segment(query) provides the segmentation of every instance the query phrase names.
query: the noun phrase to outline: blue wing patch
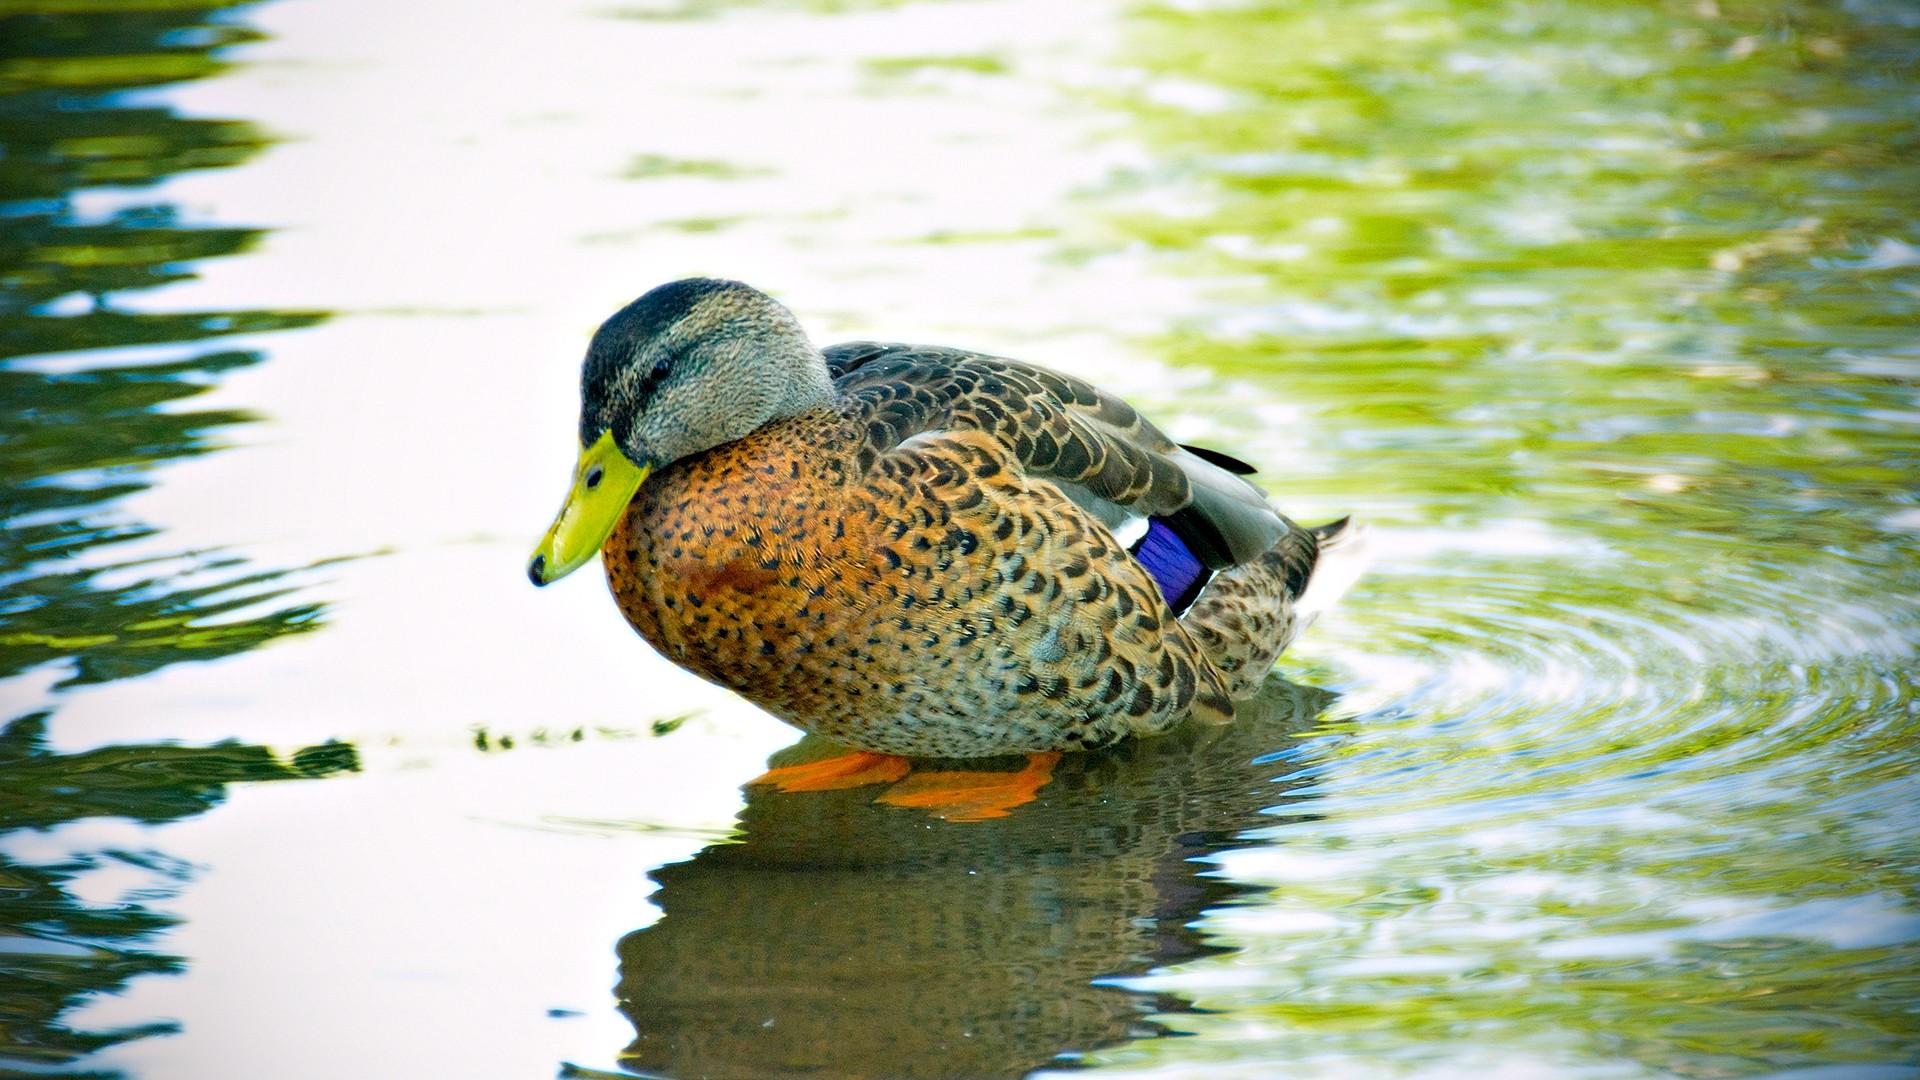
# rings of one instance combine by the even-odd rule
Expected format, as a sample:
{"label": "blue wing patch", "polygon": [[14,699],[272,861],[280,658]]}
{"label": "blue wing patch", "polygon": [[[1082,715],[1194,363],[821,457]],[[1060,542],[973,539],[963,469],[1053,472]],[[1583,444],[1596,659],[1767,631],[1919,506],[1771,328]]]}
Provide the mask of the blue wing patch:
{"label": "blue wing patch", "polygon": [[1149,520],[1147,531],[1131,549],[1132,553],[1158,585],[1169,606],[1176,615],[1183,613],[1194,601],[1211,576],[1202,562],[1172,529],[1159,518]]}

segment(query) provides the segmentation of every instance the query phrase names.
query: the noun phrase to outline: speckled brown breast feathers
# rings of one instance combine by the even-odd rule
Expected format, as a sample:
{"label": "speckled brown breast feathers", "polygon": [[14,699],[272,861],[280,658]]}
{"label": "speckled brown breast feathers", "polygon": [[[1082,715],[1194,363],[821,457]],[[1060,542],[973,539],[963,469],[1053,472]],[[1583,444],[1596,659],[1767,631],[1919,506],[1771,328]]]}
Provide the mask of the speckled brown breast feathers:
{"label": "speckled brown breast feathers", "polygon": [[[642,635],[674,662],[739,693],[793,724],[861,748],[914,756],[962,757],[1091,746],[1167,729],[1190,714],[1223,721],[1292,635],[1291,605],[1312,565],[1315,537],[1269,509],[1256,489],[1177,446],[1124,403],[1080,381],[1018,362],[941,349],[858,344],[826,351],[838,400],[660,470],[641,490],[603,549],[610,583],[624,613]],[[1115,515],[1204,513],[1224,572],[1183,623],[1167,606],[1154,581],[1101,520]]]}

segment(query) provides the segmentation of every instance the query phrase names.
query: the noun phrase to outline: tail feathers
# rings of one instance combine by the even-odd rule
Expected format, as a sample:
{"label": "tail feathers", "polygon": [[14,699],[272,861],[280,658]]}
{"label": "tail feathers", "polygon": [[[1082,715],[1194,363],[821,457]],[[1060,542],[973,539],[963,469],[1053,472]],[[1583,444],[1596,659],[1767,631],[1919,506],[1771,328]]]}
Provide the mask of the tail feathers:
{"label": "tail feathers", "polygon": [[1188,714],[1191,719],[1202,724],[1213,725],[1223,725],[1231,722],[1235,716],[1234,698],[1219,684],[1204,679],[1189,708]]}
{"label": "tail feathers", "polygon": [[1314,534],[1323,547],[1340,543],[1342,538],[1351,536],[1353,530],[1361,530],[1365,527],[1353,521],[1351,514],[1333,521],[1314,526],[1308,527],[1308,531]]}
{"label": "tail feathers", "polygon": [[1350,517],[1344,517],[1335,521],[1309,528],[1318,541],[1318,554],[1305,589],[1294,600],[1294,612],[1298,621],[1296,633],[1303,631],[1339,601],[1361,577],[1372,561],[1367,525]]}
{"label": "tail feathers", "polygon": [[1181,620],[1219,674],[1232,697],[1243,698],[1256,692],[1279,655],[1300,633],[1344,594],[1365,569],[1364,529],[1347,518],[1310,529],[1295,526],[1261,557],[1217,574]]}

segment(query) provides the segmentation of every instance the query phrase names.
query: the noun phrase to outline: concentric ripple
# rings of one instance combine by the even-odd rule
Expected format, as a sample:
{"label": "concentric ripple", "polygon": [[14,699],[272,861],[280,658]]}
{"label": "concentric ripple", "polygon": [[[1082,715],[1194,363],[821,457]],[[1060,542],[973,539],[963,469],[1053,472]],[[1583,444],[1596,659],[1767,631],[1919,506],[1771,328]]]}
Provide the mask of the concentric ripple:
{"label": "concentric ripple", "polygon": [[[1920,830],[1913,779],[1920,754],[1920,681],[1912,661],[1919,623],[1909,599],[1872,596],[1889,571],[1836,556],[1732,563],[1742,549],[1698,539],[1671,547],[1666,565],[1721,566],[1696,578],[1697,597],[1655,593],[1624,603],[1632,563],[1460,558],[1379,575],[1320,649],[1347,671],[1347,716],[1320,733],[1280,779],[1298,784],[1254,843],[1217,856],[1226,877],[1271,890],[1260,900],[1216,911],[1205,926],[1240,955],[1127,982],[1131,988],[1176,993],[1204,1010],[1175,1027],[1198,1034],[1218,1075],[1346,1076],[1363,1060],[1370,1075],[1457,1075],[1480,1064],[1498,1075],[1725,1076],[1840,1063],[1893,1063],[1913,1045],[1920,916],[1910,901]],[[1106,1057],[1118,1067],[1155,1058],[1139,1048]],[[1381,538],[1381,562],[1395,560],[1391,534]]]}

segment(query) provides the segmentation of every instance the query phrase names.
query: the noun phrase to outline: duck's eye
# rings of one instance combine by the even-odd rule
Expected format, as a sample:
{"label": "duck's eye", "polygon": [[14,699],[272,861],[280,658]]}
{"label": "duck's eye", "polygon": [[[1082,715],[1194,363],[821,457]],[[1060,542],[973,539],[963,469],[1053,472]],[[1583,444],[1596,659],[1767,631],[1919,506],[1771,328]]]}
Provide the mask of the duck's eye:
{"label": "duck's eye", "polygon": [[602,466],[596,465],[587,473],[584,482],[584,486],[590,490],[596,488],[603,478],[604,471]]}
{"label": "duck's eye", "polygon": [[656,361],[653,366],[651,374],[653,378],[657,379],[665,376],[670,367],[670,363],[668,359],[663,358]]}

